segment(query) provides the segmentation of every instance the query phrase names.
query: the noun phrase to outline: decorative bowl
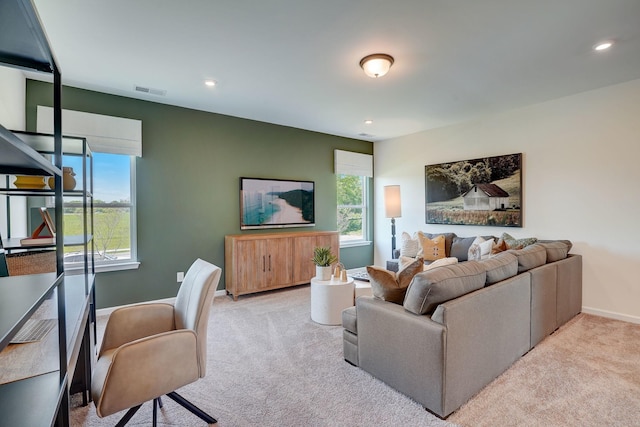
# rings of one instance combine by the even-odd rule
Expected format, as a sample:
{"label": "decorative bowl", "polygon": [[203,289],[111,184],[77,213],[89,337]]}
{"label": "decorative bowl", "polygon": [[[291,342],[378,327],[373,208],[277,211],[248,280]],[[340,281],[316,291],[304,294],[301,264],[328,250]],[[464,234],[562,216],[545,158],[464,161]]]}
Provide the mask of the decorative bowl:
{"label": "decorative bowl", "polygon": [[21,189],[41,189],[45,188],[45,182],[43,176],[29,176],[17,175],[14,184],[16,188]]}

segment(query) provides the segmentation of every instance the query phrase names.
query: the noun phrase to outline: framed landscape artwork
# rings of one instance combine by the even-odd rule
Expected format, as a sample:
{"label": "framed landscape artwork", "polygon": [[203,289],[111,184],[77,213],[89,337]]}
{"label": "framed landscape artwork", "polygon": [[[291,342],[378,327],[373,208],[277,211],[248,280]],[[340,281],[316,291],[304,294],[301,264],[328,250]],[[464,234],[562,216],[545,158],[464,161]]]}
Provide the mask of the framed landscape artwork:
{"label": "framed landscape artwork", "polygon": [[290,227],[306,227],[315,225],[315,183],[310,181],[252,178],[240,177],[240,201],[241,229],[279,228]]}
{"label": "framed landscape artwork", "polygon": [[426,224],[480,225],[514,227],[522,227],[522,153],[429,165],[425,165]]}

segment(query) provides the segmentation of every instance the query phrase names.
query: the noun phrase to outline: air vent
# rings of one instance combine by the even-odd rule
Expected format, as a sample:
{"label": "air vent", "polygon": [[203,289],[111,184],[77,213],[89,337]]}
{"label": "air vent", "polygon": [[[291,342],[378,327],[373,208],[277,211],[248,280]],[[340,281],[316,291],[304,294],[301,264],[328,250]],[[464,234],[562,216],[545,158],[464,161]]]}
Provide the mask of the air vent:
{"label": "air vent", "polygon": [[369,138],[372,138],[373,136],[373,135],[366,133],[359,133],[358,136]]}
{"label": "air vent", "polygon": [[136,91],[153,95],[160,96],[165,96],[166,94],[166,90],[151,88],[135,85],[134,87],[135,91]]}

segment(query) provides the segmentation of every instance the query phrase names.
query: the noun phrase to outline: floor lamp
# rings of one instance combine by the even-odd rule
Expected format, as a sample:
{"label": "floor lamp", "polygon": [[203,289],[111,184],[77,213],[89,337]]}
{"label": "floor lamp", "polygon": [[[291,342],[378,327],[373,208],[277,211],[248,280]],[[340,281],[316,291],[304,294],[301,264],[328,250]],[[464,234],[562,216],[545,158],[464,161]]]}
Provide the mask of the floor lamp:
{"label": "floor lamp", "polygon": [[400,185],[390,185],[384,187],[384,192],[385,214],[386,218],[391,218],[392,252],[392,259],[396,258],[395,257],[396,242],[395,235],[395,218],[401,217],[401,206]]}

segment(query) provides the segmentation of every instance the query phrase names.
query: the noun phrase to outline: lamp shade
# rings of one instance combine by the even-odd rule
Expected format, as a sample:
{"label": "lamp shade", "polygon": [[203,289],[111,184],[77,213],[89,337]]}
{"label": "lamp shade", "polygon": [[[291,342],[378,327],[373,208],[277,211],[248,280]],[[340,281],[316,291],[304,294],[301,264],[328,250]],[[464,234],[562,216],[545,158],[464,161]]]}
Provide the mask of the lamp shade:
{"label": "lamp shade", "polygon": [[365,57],[360,61],[360,65],[364,71],[369,77],[373,78],[377,78],[383,76],[388,73],[389,70],[394,61],[393,57],[389,55],[385,54],[373,54]]}
{"label": "lamp shade", "polygon": [[401,200],[400,185],[390,185],[384,187],[385,216],[388,218],[397,218],[401,217]]}

